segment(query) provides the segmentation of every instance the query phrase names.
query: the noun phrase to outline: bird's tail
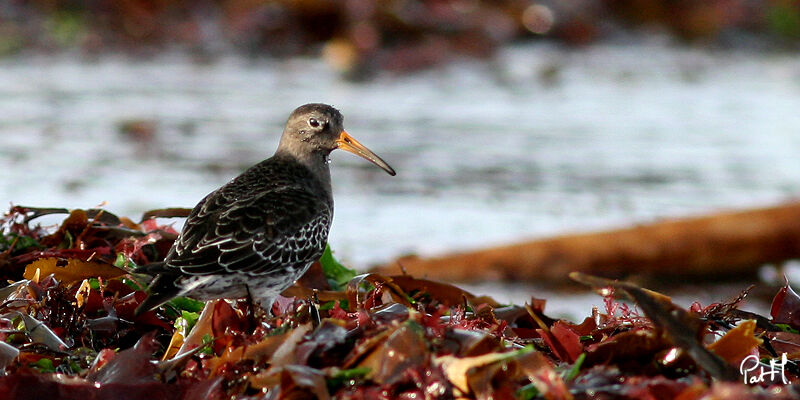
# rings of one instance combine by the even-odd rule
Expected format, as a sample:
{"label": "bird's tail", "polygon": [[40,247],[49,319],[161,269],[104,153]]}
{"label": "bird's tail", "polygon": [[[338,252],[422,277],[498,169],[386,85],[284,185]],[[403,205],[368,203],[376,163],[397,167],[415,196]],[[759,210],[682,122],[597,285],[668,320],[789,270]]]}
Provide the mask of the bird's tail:
{"label": "bird's tail", "polygon": [[137,266],[132,272],[138,274],[143,274],[153,276],[166,272],[168,272],[166,265],[164,261],[154,262],[146,264],[141,266]]}
{"label": "bird's tail", "polygon": [[176,284],[177,276],[171,274],[165,267],[163,262],[148,264],[137,268],[134,272],[154,276],[153,280],[150,283],[148,290],[148,297],[135,309],[134,315],[138,316],[165,303],[180,294],[181,290]]}

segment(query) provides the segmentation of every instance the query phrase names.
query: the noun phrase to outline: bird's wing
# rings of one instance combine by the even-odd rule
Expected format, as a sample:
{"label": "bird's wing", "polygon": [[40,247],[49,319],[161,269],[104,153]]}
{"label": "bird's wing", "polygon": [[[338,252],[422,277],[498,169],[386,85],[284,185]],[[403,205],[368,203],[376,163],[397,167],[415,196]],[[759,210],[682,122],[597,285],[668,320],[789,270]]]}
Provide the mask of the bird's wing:
{"label": "bird's wing", "polygon": [[319,257],[325,245],[331,221],[331,212],[329,204],[303,189],[290,187],[277,189],[247,199],[229,199],[222,193],[213,193],[200,202],[187,220],[184,229],[166,261],[167,267],[180,269],[185,274],[220,274],[244,272],[253,275],[263,275],[281,271],[283,267],[307,264]]}

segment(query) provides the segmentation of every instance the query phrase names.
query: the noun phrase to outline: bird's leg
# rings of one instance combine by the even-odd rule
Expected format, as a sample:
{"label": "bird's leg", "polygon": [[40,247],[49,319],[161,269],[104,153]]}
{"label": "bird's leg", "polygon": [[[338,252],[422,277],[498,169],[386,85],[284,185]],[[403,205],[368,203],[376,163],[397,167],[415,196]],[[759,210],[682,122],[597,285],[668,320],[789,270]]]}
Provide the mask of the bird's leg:
{"label": "bird's leg", "polygon": [[274,296],[270,297],[260,297],[257,301],[253,295],[249,285],[245,285],[248,304],[251,311],[251,322],[268,320],[272,315],[271,309],[274,301]]}
{"label": "bird's leg", "polygon": [[319,303],[318,293],[317,289],[313,289],[313,296],[309,296],[307,300],[308,301],[313,327],[316,328],[321,322],[321,320],[318,307],[317,306]]}
{"label": "bird's leg", "polygon": [[246,296],[248,307],[247,317],[249,324],[252,329],[255,329],[258,324],[258,321],[263,319],[258,311],[259,306],[255,302],[249,287],[249,285],[245,285],[247,296]]}
{"label": "bird's leg", "polygon": [[275,296],[270,296],[266,297],[261,297],[258,302],[259,307],[258,308],[262,310],[265,314],[265,318],[268,318],[272,316],[275,316],[272,311],[272,307],[275,300]]}

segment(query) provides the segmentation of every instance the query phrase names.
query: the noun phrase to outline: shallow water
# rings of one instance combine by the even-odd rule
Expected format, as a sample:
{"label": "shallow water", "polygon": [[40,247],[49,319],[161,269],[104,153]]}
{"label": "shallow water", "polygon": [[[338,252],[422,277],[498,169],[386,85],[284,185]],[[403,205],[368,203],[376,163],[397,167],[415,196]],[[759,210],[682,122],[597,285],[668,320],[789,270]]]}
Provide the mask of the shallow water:
{"label": "shallow water", "polygon": [[[274,151],[283,122],[294,106],[313,101],[332,103],[343,111],[348,132],[386,159],[398,172],[396,178],[347,153],[334,153],[332,167],[337,211],[330,239],[338,257],[360,268],[410,252],[427,255],[567,232],[582,231],[723,209],[766,205],[793,198],[800,190],[800,60],[796,56],[741,52],[712,53],[654,44],[599,46],[574,51],[542,45],[508,48],[492,63],[464,62],[410,76],[383,75],[367,83],[344,82],[318,60],[253,61],[229,57],[201,65],[176,55],[138,62],[114,55],[90,61],[67,57],[28,57],[0,62],[0,199],[20,205],[90,207],[105,201],[109,210],[130,217],[152,208],[193,205],[205,194]],[[146,144],[118,133],[120,122],[143,119],[156,122],[156,137]]]}

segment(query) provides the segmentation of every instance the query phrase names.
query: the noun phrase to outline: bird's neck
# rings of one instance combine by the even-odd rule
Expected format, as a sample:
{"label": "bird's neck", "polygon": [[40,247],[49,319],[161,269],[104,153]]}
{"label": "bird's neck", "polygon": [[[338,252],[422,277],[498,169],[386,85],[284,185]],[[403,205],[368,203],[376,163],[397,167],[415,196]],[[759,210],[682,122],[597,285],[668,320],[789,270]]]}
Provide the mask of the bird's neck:
{"label": "bird's neck", "polygon": [[319,151],[311,152],[290,152],[280,148],[275,152],[275,157],[286,158],[291,159],[306,167],[319,182],[329,195],[332,194],[330,169],[328,163],[328,154]]}

